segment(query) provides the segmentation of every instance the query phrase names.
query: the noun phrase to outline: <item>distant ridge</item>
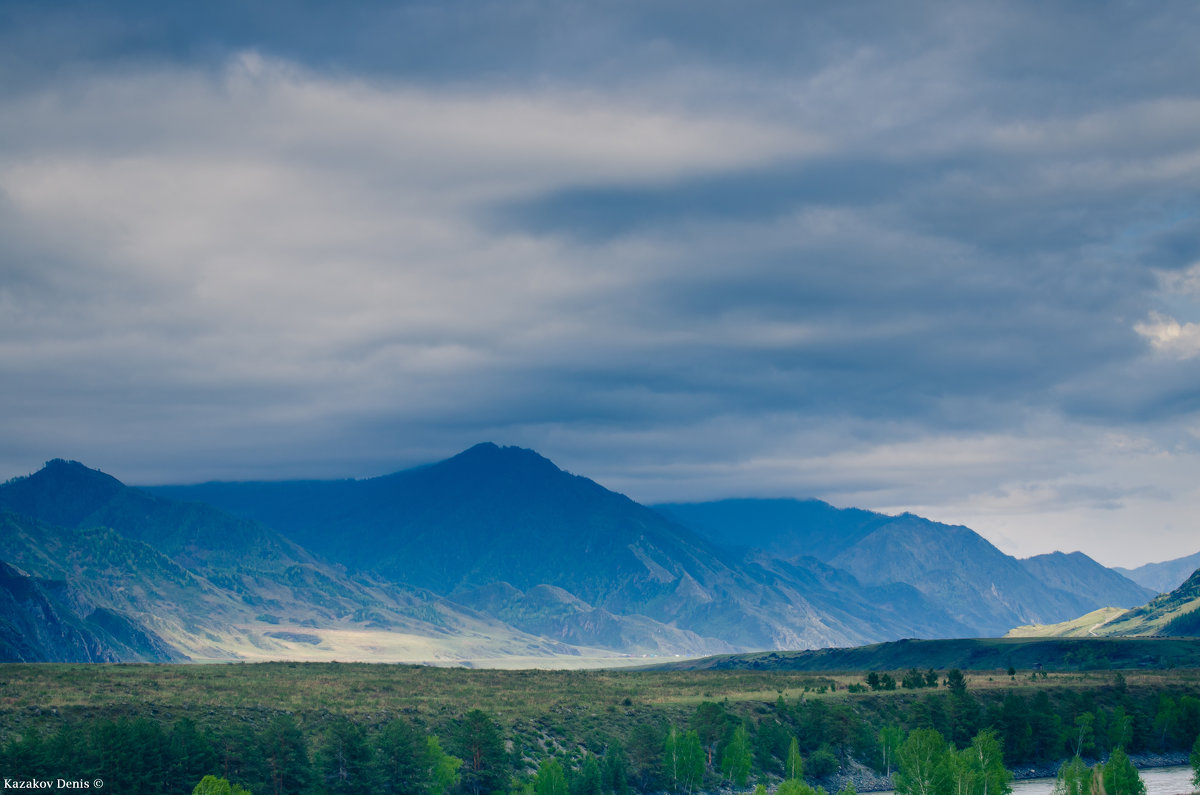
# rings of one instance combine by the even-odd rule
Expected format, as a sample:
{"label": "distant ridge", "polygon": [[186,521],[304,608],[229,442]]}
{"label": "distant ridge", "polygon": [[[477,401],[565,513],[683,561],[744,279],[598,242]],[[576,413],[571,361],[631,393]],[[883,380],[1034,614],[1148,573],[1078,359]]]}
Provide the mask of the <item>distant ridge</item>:
{"label": "distant ridge", "polygon": [[756,547],[769,554],[793,561],[809,554],[852,575],[865,586],[883,587],[903,584],[916,589],[948,620],[957,621],[967,635],[1001,635],[1016,624],[1054,622],[1112,604],[1127,606],[1141,603],[1153,594],[1083,555],[1056,553],[1022,562],[1003,553],[969,528],[938,523],[910,514],[891,516],[855,509],[839,509],[817,500],[726,500],[714,502],[658,505],[657,509],[731,549]]}
{"label": "distant ridge", "polygon": [[1134,569],[1115,568],[1115,570],[1137,583],[1157,593],[1167,593],[1179,587],[1195,570],[1200,569],[1200,552],[1176,559],[1154,563],[1149,563]]}

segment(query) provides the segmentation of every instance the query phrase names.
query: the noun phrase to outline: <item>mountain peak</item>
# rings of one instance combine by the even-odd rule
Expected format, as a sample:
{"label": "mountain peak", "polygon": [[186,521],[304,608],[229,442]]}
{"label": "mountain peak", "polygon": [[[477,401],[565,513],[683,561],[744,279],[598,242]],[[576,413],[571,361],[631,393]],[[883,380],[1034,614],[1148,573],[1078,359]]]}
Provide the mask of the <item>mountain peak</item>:
{"label": "mountain peak", "polygon": [[0,486],[0,508],[29,516],[36,516],[47,523],[63,526],[73,526],[127,487],[116,478],[72,460],[51,459],[37,473],[14,479]]}
{"label": "mountain peak", "polygon": [[476,445],[450,458],[434,464],[431,468],[475,484],[498,479],[504,481],[519,481],[530,485],[557,477],[572,477],[555,465],[552,461],[529,449],[513,446],[499,446],[489,441]]}

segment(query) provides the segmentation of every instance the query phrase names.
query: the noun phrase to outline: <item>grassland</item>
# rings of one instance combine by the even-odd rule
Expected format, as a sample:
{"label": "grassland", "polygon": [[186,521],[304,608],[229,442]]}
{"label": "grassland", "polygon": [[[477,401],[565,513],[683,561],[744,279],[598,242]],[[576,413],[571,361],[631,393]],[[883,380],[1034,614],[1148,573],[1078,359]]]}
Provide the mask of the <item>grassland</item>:
{"label": "grassland", "polygon": [[1127,612],[1125,608],[1103,607],[1073,620],[1054,624],[1036,624],[1020,626],[1008,632],[1005,637],[1012,638],[1055,637],[1094,637],[1106,625]]}
{"label": "grassland", "polygon": [[[186,716],[201,725],[238,721],[258,722],[283,711],[314,728],[341,714],[366,725],[379,725],[398,713],[434,731],[473,709],[484,709],[508,729],[551,720],[580,737],[608,726],[622,727],[647,718],[683,722],[702,701],[722,702],[731,712],[747,714],[777,701],[822,700],[831,702],[904,701],[923,695],[918,691],[858,694],[847,692],[847,686],[863,682],[860,673],[822,674],[788,671],[475,670],[418,666],[327,663],[266,663],[205,665],[76,665],[48,664],[0,666],[0,741],[30,725],[49,731],[62,723],[100,718],[149,717],[168,722]],[[967,672],[968,688],[976,694],[1111,688],[1115,674],[1107,671],[1055,673],[1034,677],[1027,670],[1014,677],[999,670]],[[1123,675],[1130,690],[1200,691],[1200,669],[1125,671]]]}

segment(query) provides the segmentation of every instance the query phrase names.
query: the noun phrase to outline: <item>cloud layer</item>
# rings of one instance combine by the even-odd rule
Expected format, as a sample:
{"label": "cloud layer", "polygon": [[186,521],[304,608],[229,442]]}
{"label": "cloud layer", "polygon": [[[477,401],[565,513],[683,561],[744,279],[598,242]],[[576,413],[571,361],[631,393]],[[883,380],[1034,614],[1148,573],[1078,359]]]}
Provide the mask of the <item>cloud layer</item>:
{"label": "cloud layer", "polygon": [[1079,547],[1112,564],[1193,553],[1200,373],[1200,100],[1195,12],[1184,9],[904,7],[858,3],[801,15],[788,3],[753,19],[724,6],[517,4],[362,6],[349,14],[216,4],[206,20],[139,4],[48,12],[18,2],[7,10],[0,87],[0,377],[0,466],[15,476],[54,456],[76,457],[133,483],[255,477],[370,475],[448,455],[483,438],[534,447],[567,467],[645,500],[791,494],[968,523],[1020,554]]}

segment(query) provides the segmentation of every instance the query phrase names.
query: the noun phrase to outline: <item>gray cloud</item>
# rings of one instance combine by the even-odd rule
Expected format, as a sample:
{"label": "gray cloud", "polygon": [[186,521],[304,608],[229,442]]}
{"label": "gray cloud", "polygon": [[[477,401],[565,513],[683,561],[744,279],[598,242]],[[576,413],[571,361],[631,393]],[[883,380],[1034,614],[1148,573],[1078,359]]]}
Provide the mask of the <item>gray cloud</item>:
{"label": "gray cloud", "polygon": [[218,3],[203,20],[160,3],[113,6],[5,4],[0,99],[0,373],[9,387],[0,398],[0,465],[17,475],[56,455],[84,459],[134,483],[213,478],[368,475],[441,457],[485,438],[535,447],[574,470],[647,500],[794,494],[965,521],[1029,554],[1046,546],[1085,546],[1087,526],[1107,528],[1097,544],[1116,556],[1122,524],[1160,522],[1162,555],[1191,553],[1181,520],[1200,498],[1176,473],[1196,464],[1198,320],[1200,97],[1195,87],[1197,14],[1189,9],[845,4],[818,12],[786,3],[752,16],[722,4],[596,6],[533,3],[360,5],[352,11]]}

